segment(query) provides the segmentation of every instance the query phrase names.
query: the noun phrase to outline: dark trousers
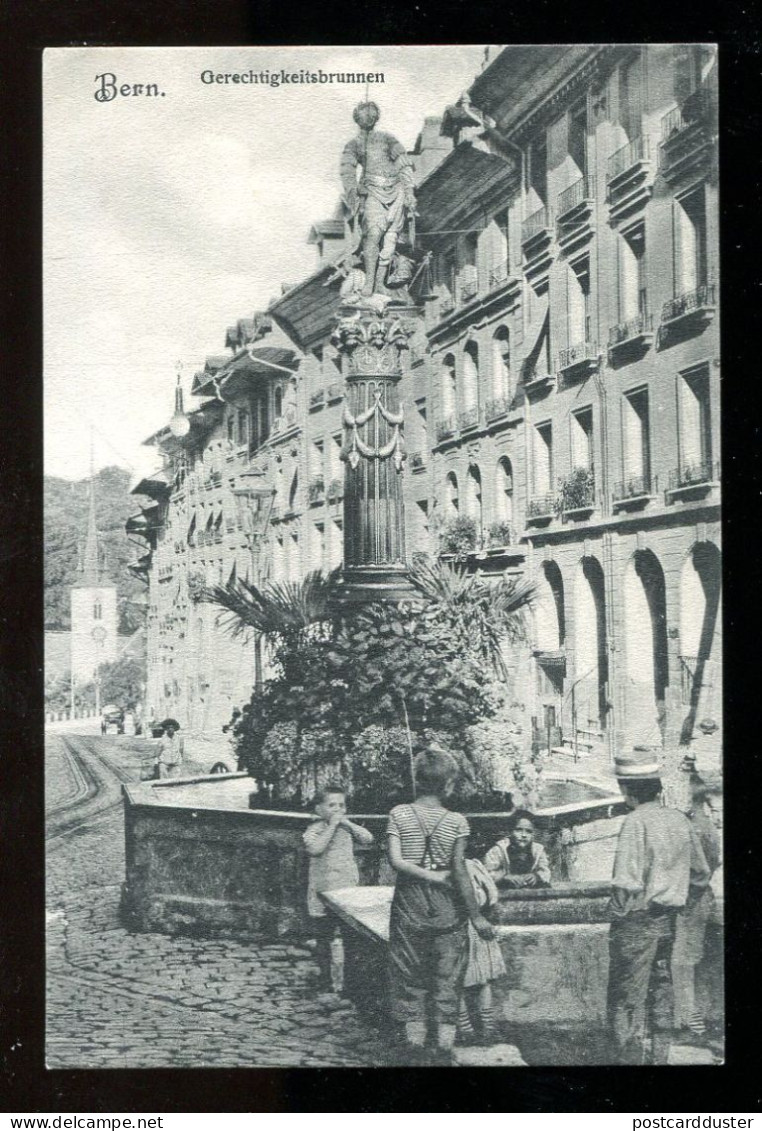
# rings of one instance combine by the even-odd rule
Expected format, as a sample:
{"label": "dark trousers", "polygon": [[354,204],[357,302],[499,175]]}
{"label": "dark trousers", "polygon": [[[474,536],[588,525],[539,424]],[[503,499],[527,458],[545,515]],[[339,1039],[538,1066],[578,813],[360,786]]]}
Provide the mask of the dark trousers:
{"label": "dark trousers", "polygon": [[337,932],[337,924],[333,915],[310,916],[310,924],[317,942],[315,956],[320,972],[319,976],[321,988],[332,989],[331,972],[331,943]]}
{"label": "dark trousers", "polygon": [[609,1029],[614,1042],[618,1064],[643,1064],[647,1019],[655,1031],[670,1030],[673,1024],[673,992],[671,974],[671,960],[677,912],[671,909],[653,907],[647,911],[632,913],[611,923],[609,939],[609,976],[607,1005]]}
{"label": "dark trousers", "polygon": [[426,1021],[428,1004],[437,1023],[456,1025],[459,1000],[468,957],[468,936],[466,923],[452,930],[438,934],[414,931],[406,924],[393,916],[390,929],[389,965],[392,1002],[394,1017],[399,1022]]}

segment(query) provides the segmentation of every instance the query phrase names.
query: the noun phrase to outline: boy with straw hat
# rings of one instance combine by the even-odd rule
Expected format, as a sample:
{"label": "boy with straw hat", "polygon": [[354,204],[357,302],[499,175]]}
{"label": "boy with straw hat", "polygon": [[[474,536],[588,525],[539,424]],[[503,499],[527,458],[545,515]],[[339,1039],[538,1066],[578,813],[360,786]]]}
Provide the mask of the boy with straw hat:
{"label": "boy with straw hat", "polygon": [[610,906],[608,1020],[619,1064],[644,1064],[646,1017],[648,1011],[653,1030],[652,1063],[666,1063],[673,1020],[673,999],[670,967],[677,913],[685,906],[690,884],[693,888],[708,884],[710,873],[700,845],[687,817],[681,811],[664,807],[658,752],[644,747],[615,757],[615,772],[629,811],[624,819],[617,843]]}

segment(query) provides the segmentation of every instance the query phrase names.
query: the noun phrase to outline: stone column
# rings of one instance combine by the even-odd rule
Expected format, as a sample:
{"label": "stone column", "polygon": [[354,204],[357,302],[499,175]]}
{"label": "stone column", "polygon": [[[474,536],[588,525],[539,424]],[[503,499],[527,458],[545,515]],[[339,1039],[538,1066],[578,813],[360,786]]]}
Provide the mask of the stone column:
{"label": "stone column", "polygon": [[405,537],[402,472],[406,456],[403,435],[403,417],[398,388],[403,372],[403,359],[414,324],[403,317],[418,311],[390,311],[382,316],[366,309],[344,307],[332,339],[340,355],[345,385],[345,399],[343,415],[344,441],[340,458],[345,462],[344,514],[344,559],[342,599],[359,602],[377,599],[399,600],[412,592],[406,577]]}

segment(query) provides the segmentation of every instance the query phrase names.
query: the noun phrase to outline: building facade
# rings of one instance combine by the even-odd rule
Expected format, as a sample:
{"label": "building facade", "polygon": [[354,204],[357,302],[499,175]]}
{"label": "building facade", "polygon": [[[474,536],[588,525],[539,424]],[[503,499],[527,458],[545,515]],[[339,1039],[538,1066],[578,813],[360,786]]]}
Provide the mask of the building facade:
{"label": "building facade", "polygon": [[[485,576],[527,577],[537,585],[530,649],[519,686],[539,745],[561,746],[576,754],[625,744],[722,746],[716,52],[711,46],[511,46],[493,55],[468,92],[439,119],[427,119],[414,149],[422,262],[413,289],[420,312],[401,389],[409,456],[403,473],[407,555],[451,556]],[[350,236],[340,210],[309,233],[319,256],[315,273],[284,291],[265,313],[228,331],[228,356],[208,360],[193,389],[204,403],[192,413],[188,437],[156,434],[165,465],[156,480],[138,486],[154,500],[138,519],[152,547],[140,566],[150,584],[149,701],[193,726],[218,726],[248,694],[263,659],[220,632],[214,607],[193,603],[194,587],[236,575],[278,581],[342,563],[342,381],[331,339]]]}

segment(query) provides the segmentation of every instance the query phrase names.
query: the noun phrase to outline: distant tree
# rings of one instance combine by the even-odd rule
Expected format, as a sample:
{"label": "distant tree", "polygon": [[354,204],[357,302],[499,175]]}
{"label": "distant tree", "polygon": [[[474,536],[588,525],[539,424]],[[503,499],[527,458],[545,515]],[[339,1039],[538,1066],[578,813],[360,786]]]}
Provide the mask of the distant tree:
{"label": "distant tree", "polygon": [[101,685],[101,700],[102,704],[113,703],[124,708],[135,705],[141,698],[146,676],[145,663],[132,657],[122,657],[114,662],[102,664],[100,669]]}
{"label": "distant tree", "polygon": [[[70,587],[77,582],[79,553],[86,536],[89,504],[89,479],[73,481],[47,476],[44,482],[45,550],[44,602],[45,606],[45,627],[50,630],[70,630]],[[140,500],[129,494],[130,473],[123,469],[114,466],[101,469],[96,476],[97,521],[102,542],[106,550],[109,573],[118,590],[118,631],[128,635],[143,625],[145,618],[145,586],[127,568],[137,555],[137,548],[125,532],[124,526],[127,518],[139,510]]]}

